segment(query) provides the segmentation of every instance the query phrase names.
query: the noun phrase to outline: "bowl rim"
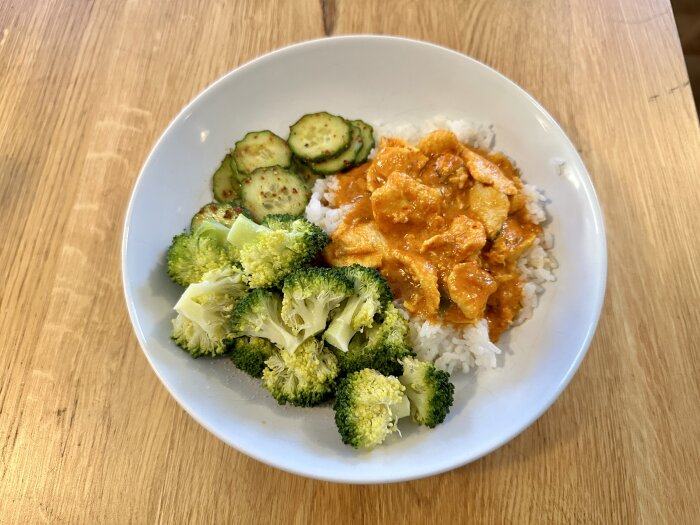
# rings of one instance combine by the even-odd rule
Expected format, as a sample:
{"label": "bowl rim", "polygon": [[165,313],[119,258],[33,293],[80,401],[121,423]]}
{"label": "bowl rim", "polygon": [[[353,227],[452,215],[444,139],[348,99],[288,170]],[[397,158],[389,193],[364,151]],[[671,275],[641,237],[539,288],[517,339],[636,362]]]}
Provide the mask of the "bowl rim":
{"label": "bowl rim", "polygon": [[[605,297],[608,261],[605,222],[599,199],[589,172],[570,138],[552,115],[527,91],[518,84],[490,66],[458,51],[431,42],[399,36],[363,34],[356,34],[317,38],[302,41],[278,48],[256,57],[227,72],[212,82],[189,101],[172,119],[153,145],[140,170],[131,192],[122,227],[121,259],[122,286],[130,321],[142,351],[160,382],[181,408],[200,425],[223,442],[249,457],[280,470],[308,478],[336,483],[362,484],[396,483],[429,477],[453,470],[475,461],[494,451],[515,438],[541,417],[559,398],[575,374],[588,351],[600,320]],[[162,376],[147,349],[147,340],[138,321],[135,304],[129,290],[127,275],[127,257],[130,222],[133,214],[135,197],[144,179],[144,175],[159,148],[174,126],[203,99],[220,84],[232,76],[274,56],[323,45],[340,40],[347,41],[368,41],[390,42],[430,47],[437,51],[454,55],[494,74],[513,88],[563,137],[583,169],[583,188],[588,200],[592,205],[593,221],[599,234],[597,250],[600,267],[599,285],[592,292],[595,296],[595,311],[590,325],[571,365],[561,379],[550,399],[526,421],[492,442],[476,454],[448,465],[442,465],[431,468],[428,461],[427,468],[417,469],[409,475],[393,476],[389,473],[369,479],[315,472],[272,461],[253,450],[246,449],[203,421],[184,398],[178,395]]]}

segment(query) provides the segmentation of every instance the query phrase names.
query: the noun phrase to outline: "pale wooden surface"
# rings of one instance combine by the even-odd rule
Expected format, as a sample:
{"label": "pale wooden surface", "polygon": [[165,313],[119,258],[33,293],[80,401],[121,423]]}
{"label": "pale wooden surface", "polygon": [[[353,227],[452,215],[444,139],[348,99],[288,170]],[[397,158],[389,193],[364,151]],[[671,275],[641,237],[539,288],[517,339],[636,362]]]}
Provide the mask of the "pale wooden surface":
{"label": "pale wooden surface", "polygon": [[[304,1],[54,1],[4,0],[0,6],[0,290],[0,522],[7,523],[64,522],[374,523],[470,522],[553,523],[698,523],[700,519],[700,389],[700,253],[698,249],[700,134],[672,15],[667,0],[529,0],[456,2]],[[303,479],[263,465],[231,449],[202,429],[170,398],[149,367],[130,328],[121,291],[119,247],[124,211],[134,180],[155,139],[180,108],[212,80],[249,59],[282,45],[323,35],[327,32],[401,34],[452,47],[495,67],[527,89],[557,118],[579,148],[594,180],[606,215],[609,244],[609,282],[603,315],[590,352],[568,389],[542,418],[508,445],[473,464],[434,478],[390,486],[343,486]]]}

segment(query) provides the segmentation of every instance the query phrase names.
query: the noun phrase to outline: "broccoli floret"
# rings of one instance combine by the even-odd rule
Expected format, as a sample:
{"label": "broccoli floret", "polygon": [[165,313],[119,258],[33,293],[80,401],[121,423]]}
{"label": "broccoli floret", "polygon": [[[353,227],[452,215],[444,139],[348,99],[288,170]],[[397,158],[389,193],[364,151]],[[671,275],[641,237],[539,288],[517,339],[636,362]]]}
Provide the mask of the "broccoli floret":
{"label": "broccoli floret", "polygon": [[343,442],[355,448],[371,448],[382,443],[388,435],[398,431],[397,420],[410,414],[409,400],[404,392],[405,388],[397,378],[383,375],[373,369],[365,369],[353,373],[341,380],[337,389],[334,407],[336,424]]}
{"label": "broccoli floret", "polygon": [[238,302],[231,316],[231,330],[234,336],[262,337],[269,340],[280,348],[289,352],[294,352],[303,340],[292,333],[284,323],[280,315],[282,299],[281,294],[275,291],[258,288],[251,291]]}
{"label": "broccoli floret", "polygon": [[214,221],[230,228],[233,223],[239,214],[246,212],[242,207],[224,203],[212,202],[205,205],[191,218],[190,231],[194,231],[198,228],[200,224],[206,220]]}
{"label": "broccoli floret", "polygon": [[402,360],[403,373],[398,380],[404,385],[411,405],[411,416],[415,423],[433,428],[444,421],[453,403],[454,397],[454,386],[450,381],[450,377],[447,372],[437,369],[432,363],[419,361],[413,358],[407,357]]}
{"label": "broccoli floret", "polygon": [[336,351],[342,373],[347,374],[367,368],[375,369],[383,374],[399,376],[402,372],[402,366],[400,360],[405,357],[414,355],[408,341],[408,323],[395,306],[390,302],[385,310],[382,322],[367,329],[362,333],[358,333],[351,341],[347,352]]}
{"label": "broccoli floret", "polygon": [[222,270],[215,270],[205,273],[201,282],[189,285],[174,308],[178,314],[173,323],[172,339],[182,348],[195,357],[205,355],[214,356],[223,354],[226,350],[225,340],[230,332],[228,322],[234,306],[247,290],[242,273],[236,267]]}
{"label": "broccoli floret", "polygon": [[189,234],[183,233],[174,237],[167,254],[167,271],[171,279],[178,284],[185,286],[201,281],[204,274],[209,271],[231,268],[234,264],[230,247],[226,241],[226,237],[228,233],[228,228],[220,223],[210,220],[199,222],[199,227]]}
{"label": "broccoli floret", "polygon": [[348,352],[350,342],[355,334],[373,325],[375,316],[382,313],[393,298],[391,291],[386,280],[376,269],[364,267],[359,265],[353,265],[347,267],[337,268],[354,284],[355,294],[348,299],[342,309],[335,315],[324,336],[325,340],[338,349],[344,352]]}
{"label": "broccoli floret", "polygon": [[305,268],[293,272],[285,278],[282,289],[283,297],[281,316],[293,333],[298,334],[304,339],[316,335],[325,329],[330,312],[339,306],[342,301],[354,293],[353,284],[339,270],[328,268]]}
{"label": "broccoli floret", "polygon": [[234,256],[238,259],[249,279],[252,288],[273,286],[278,284],[292,271],[310,263],[329,241],[328,237],[320,228],[301,217],[286,215],[268,215],[259,226],[244,215],[239,215],[234,222],[228,235],[228,240],[232,247]]}
{"label": "broccoli floret", "polygon": [[234,339],[228,343],[228,347],[231,359],[238,368],[243,371],[256,378],[261,378],[265,365],[265,361],[278,351],[277,347],[268,340],[260,337],[252,337],[242,336]]}
{"label": "broccoli floret", "polygon": [[298,406],[314,406],[329,398],[333,391],[338,370],[336,359],[332,352],[325,348],[323,342],[312,337],[307,340],[292,353],[286,351],[282,351],[272,355],[266,362],[266,367],[263,372],[263,384],[280,404],[288,403]]}

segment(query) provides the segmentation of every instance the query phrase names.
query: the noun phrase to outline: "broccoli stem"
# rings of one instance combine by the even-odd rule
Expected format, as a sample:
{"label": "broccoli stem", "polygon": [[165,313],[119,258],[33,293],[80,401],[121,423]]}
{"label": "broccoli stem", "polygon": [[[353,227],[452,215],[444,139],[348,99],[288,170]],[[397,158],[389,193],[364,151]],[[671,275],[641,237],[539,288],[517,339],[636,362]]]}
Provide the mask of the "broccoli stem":
{"label": "broccoli stem", "polygon": [[402,418],[406,417],[410,415],[410,402],[409,398],[405,395],[403,395],[401,401],[397,404],[392,406],[392,412],[395,416],[397,421]]}
{"label": "broccoli stem", "polygon": [[224,225],[212,220],[204,220],[195,231],[198,236],[205,235],[215,240],[220,246],[224,246],[226,240],[229,233],[229,228]]}
{"label": "broccoli stem", "polygon": [[190,298],[183,295],[174,307],[174,310],[185,316],[202,329],[209,337],[214,338],[219,334],[215,333],[212,325],[207,318],[206,311],[204,307]]}
{"label": "broccoli stem", "polygon": [[292,354],[302,342],[302,339],[291,334],[284,328],[274,323],[269,323],[258,333],[248,335],[254,335],[268,339],[279,347],[287,350]]}
{"label": "broccoli stem", "polygon": [[348,352],[350,341],[357,331],[352,327],[352,322],[357,310],[361,304],[362,299],[359,295],[355,295],[347,300],[346,304],[342,312],[335,316],[324,335],[324,339],[335,347],[344,352]]}
{"label": "broccoli stem", "polygon": [[259,225],[241,213],[236,219],[228,232],[227,241],[234,247],[240,249],[245,245],[254,241],[260,232],[269,230],[267,227]]}
{"label": "broccoli stem", "polygon": [[324,304],[318,300],[303,300],[298,302],[296,306],[298,315],[302,321],[308,323],[301,331],[301,337],[306,338],[315,335],[325,329],[327,314],[324,309]]}

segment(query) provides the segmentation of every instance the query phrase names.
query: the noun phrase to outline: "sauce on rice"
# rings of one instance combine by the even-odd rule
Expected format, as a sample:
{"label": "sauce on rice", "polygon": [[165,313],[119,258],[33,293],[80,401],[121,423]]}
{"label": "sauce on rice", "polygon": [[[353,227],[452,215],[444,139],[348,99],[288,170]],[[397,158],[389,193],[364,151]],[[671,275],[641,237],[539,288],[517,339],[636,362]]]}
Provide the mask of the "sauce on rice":
{"label": "sauce on rice", "polygon": [[542,230],[529,216],[518,171],[505,155],[472,148],[460,142],[452,131],[438,130],[426,135],[415,148],[400,139],[383,138],[374,159],[339,177],[334,196],[335,206],[352,205],[332,235],[332,242],[324,252],[326,260],[335,266],[357,263],[378,268],[411,314],[435,323],[465,326],[487,318],[491,340],[496,341],[511,324],[521,310],[523,281],[517,267],[518,258],[533,245]]}

